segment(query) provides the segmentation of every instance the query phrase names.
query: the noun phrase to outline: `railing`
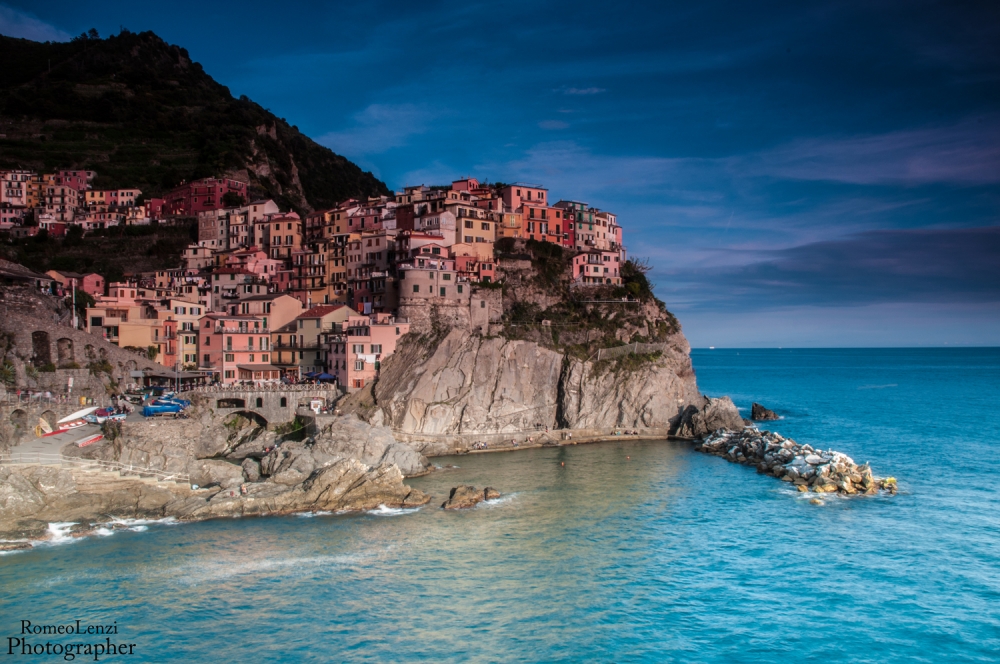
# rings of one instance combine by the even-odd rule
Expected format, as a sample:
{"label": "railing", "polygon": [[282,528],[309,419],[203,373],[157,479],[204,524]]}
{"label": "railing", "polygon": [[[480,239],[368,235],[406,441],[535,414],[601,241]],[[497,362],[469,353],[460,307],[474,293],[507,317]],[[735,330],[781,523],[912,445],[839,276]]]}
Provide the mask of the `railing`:
{"label": "railing", "polygon": [[313,385],[273,383],[266,383],[258,385],[239,385],[234,383],[228,385],[206,386],[198,386],[192,389],[184,390],[181,394],[199,393],[204,394],[242,392],[301,392],[324,391],[340,391],[339,387],[332,383],[321,383]]}
{"label": "railing", "polygon": [[596,358],[597,361],[619,357],[631,354],[648,354],[656,352],[663,352],[669,349],[669,344],[665,343],[641,343],[637,342],[629,345],[600,349],[588,359],[592,360]]}
{"label": "railing", "polygon": [[11,465],[58,465],[67,464],[73,466],[90,469],[97,469],[128,474],[150,475],[156,477],[158,481],[190,482],[190,477],[187,473],[169,472],[163,470],[112,461],[71,457],[59,454],[31,453],[8,453],[0,456],[0,464]]}

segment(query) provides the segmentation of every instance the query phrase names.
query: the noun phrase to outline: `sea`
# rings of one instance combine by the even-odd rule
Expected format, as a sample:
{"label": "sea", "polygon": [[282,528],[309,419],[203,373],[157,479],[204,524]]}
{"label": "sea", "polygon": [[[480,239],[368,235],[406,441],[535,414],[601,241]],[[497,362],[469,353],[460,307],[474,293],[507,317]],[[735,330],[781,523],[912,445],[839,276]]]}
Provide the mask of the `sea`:
{"label": "sea", "polygon": [[[606,443],[434,459],[437,464],[458,466],[409,481],[436,498],[417,510],[380,509],[365,513],[218,520],[192,524],[129,522],[128,527],[85,539],[61,538],[32,550],[0,556],[0,634],[4,655],[26,619],[35,624],[116,624],[118,640],[136,644],[133,655],[104,658],[100,661],[198,662],[779,662],[1000,662],[1000,349],[707,349],[692,351],[700,389],[711,396],[729,395],[747,416],[754,400],[778,412],[783,419],[760,426],[818,448],[838,450],[899,481],[898,496],[824,498],[819,506],[775,479],[675,442],[620,440]],[[439,509],[450,487],[460,484],[496,487],[503,497],[464,512]],[[65,661],[59,656],[21,656],[22,661]]]}

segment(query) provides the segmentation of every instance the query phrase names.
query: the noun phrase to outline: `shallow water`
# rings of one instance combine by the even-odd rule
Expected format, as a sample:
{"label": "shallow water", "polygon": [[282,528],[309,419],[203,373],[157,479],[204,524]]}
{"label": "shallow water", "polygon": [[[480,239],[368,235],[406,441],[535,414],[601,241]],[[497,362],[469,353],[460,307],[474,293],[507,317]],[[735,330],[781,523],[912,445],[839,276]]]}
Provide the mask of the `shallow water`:
{"label": "shallow water", "polygon": [[[745,413],[754,399],[786,416],[769,427],[804,443],[837,449],[900,479],[900,496],[827,500],[817,507],[770,478],[674,443],[636,441],[436,459],[461,467],[410,481],[436,498],[421,510],[376,510],[367,514],[228,520],[183,525],[131,524],[132,529],[0,557],[0,636],[16,636],[20,620],[118,622],[122,638],[138,644],[134,661],[274,660],[279,661],[657,661],[768,662],[786,658],[833,661],[993,662],[1000,658],[1000,520],[993,471],[1000,421],[1000,350],[694,351],[700,387],[709,394],[730,394]],[[494,485],[505,496],[463,513],[437,509],[451,485]]]}

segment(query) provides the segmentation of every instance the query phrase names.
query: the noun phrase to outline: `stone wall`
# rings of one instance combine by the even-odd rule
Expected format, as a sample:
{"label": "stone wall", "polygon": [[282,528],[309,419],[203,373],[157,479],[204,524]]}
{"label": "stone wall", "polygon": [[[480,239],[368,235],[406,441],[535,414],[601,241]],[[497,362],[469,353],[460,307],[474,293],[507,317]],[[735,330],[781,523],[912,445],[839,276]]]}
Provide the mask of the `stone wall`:
{"label": "stone wall", "polygon": [[[160,365],[135,352],[120,348],[99,337],[71,327],[71,313],[58,298],[15,287],[4,287],[0,293],[0,330],[3,334],[0,352],[14,366],[16,377],[10,388],[33,389],[64,393],[72,376],[74,395],[100,397],[106,393],[106,386],[113,382],[122,386],[131,381],[128,372],[141,369],[163,369]],[[54,366],[54,371],[41,371]]]}
{"label": "stone wall", "polygon": [[247,412],[262,417],[270,428],[293,420],[300,405],[305,406],[314,398],[321,399],[328,405],[336,401],[343,393],[333,386],[277,386],[273,389],[268,388],[226,389],[201,388],[181,394],[186,398],[196,395],[207,400],[207,405],[217,413],[225,415],[230,413]]}

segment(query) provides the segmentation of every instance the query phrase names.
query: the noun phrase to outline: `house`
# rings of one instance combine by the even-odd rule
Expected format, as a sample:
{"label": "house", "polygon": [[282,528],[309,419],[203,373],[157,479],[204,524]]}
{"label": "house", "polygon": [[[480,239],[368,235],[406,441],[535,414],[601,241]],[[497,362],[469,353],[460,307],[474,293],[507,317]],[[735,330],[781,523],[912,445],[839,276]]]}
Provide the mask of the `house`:
{"label": "house", "polygon": [[273,363],[281,368],[285,375],[296,379],[310,372],[319,373],[327,371],[327,357],[329,348],[326,342],[328,335],[340,329],[349,316],[358,314],[354,309],[342,304],[315,306],[298,316],[288,324],[274,331],[272,338],[272,345],[276,355]]}
{"label": "house", "polygon": [[68,291],[71,288],[86,292],[96,298],[104,295],[105,289],[105,281],[104,277],[96,273],[81,274],[73,272],[65,271],[49,270],[46,274]]}
{"label": "house", "polygon": [[328,372],[336,377],[338,383],[350,392],[357,391],[376,378],[380,370],[381,362],[394,353],[398,340],[404,335],[408,333],[410,328],[408,323],[397,321],[393,316],[386,314],[375,314],[368,316],[355,314],[348,317],[340,332],[329,336],[329,365]]}
{"label": "house", "polygon": [[199,353],[201,357],[200,369],[212,375],[213,379],[225,384],[231,384],[237,381],[272,382],[280,379],[280,370],[271,364],[270,331],[262,317],[249,315],[233,315],[221,313],[210,313],[199,319]]}

